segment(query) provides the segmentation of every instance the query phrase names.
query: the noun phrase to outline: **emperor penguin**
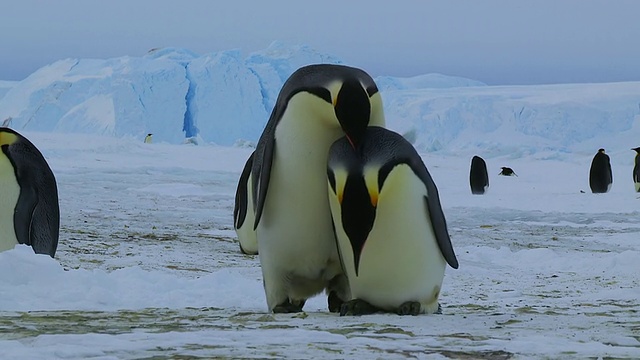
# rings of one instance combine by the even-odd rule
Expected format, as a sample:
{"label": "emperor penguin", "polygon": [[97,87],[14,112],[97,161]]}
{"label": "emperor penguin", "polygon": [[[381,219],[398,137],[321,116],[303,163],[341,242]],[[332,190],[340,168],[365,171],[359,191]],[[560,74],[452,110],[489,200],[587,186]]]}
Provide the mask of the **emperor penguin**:
{"label": "emperor penguin", "polygon": [[254,209],[253,195],[251,190],[252,186],[251,181],[251,170],[253,163],[254,152],[252,153],[246,162],[242,172],[238,183],[235,197],[234,216],[234,226],[239,242],[241,252],[248,255],[253,255],[258,254],[258,247],[256,231],[254,229],[254,224],[255,218],[253,209]]}
{"label": "emperor penguin", "polygon": [[424,163],[412,145],[397,133],[378,127],[369,127],[361,139],[348,139],[344,137],[335,142],[330,149],[327,172],[329,200],[342,264],[348,278],[352,299],[342,305],[340,315],[361,315],[380,311],[393,312],[403,315],[431,314],[439,310],[438,300],[447,263],[456,270],[459,265],[449,235],[437,188]]}
{"label": "emperor penguin", "polygon": [[501,167],[501,171],[499,174],[499,175],[504,176],[516,176],[517,178],[517,175],[512,168],[508,167]]}
{"label": "emperor penguin", "polygon": [[631,149],[636,151],[635,162],[635,163],[633,170],[633,178],[636,192],[640,192],[640,147],[636,147],[636,148]]}
{"label": "emperor penguin", "polygon": [[330,312],[338,312],[342,303],[350,298],[348,284],[339,260],[327,194],[326,170],[329,146],[343,135],[358,136],[370,125],[385,126],[381,95],[373,79],[364,70],[342,65],[316,64],[299,68],[285,82],[253,155],[250,179],[254,209],[253,215],[239,207],[239,213],[253,216],[268,310],[276,313],[301,311],[307,299],[325,290],[328,295],[328,304]]}
{"label": "emperor penguin", "polygon": [[600,148],[593,158],[590,169],[589,182],[590,187],[593,193],[605,193],[609,191],[612,185],[613,181],[612,171],[609,156],[605,153],[605,149]]}
{"label": "emperor penguin", "polygon": [[154,134],[148,133],[145,138],[144,141],[144,143],[151,144],[152,142],[152,135]]}
{"label": "emperor penguin", "polygon": [[489,186],[489,180],[487,168],[485,160],[480,157],[476,155],[472,158],[470,170],[470,185],[472,194],[484,194],[487,190]]}
{"label": "emperor penguin", "polygon": [[0,154],[0,251],[11,249],[17,244],[25,244],[31,246],[35,253],[48,255],[54,257],[57,248],[59,235],[59,207],[56,181],[53,173],[40,151],[27,139],[12,129],[0,127],[0,146],[2,150]]}

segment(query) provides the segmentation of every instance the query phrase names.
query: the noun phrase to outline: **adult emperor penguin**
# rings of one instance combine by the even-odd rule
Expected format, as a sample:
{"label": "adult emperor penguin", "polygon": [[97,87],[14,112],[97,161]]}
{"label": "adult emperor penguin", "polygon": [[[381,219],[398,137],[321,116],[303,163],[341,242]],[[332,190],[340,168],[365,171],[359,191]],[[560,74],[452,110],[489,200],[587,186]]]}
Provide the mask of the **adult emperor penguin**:
{"label": "adult emperor penguin", "polygon": [[413,146],[400,135],[384,128],[370,127],[361,139],[341,138],[333,144],[330,150],[327,171],[331,211],[335,226],[340,257],[350,285],[352,300],[342,305],[341,315],[360,315],[379,311],[394,312],[403,315],[437,312],[439,308],[438,300],[447,263],[453,268],[458,268],[458,262],[451,243],[437,188],[426,167]]}
{"label": "adult emperor penguin", "polygon": [[27,139],[10,128],[0,128],[0,145],[2,150],[0,156],[0,251],[13,248],[17,243],[31,246],[35,253],[48,255],[54,257],[58,242],[59,232],[59,209],[56,180],[53,173],[39,150]]}
{"label": "adult emperor penguin", "polygon": [[144,143],[151,144],[152,142],[152,135],[154,134],[149,133],[145,136]]}
{"label": "adult emperor penguin", "polygon": [[370,125],[384,126],[384,117],[381,97],[372,78],[361,69],[340,65],[318,64],[303,67],[294,72],[282,87],[273,110],[255,150],[251,172],[252,199],[255,203],[254,221],[268,309],[274,312],[299,312],[308,298],[327,289],[330,312],[338,312],[343,301],[349,299],[349,288],[338,257],[327,193],[326,170],[329,146],[342,135],[358,136]]}
{"label": "adult emperor penguin", "polygon": [[590,187],[593,193],[605,193],[610,190],[613,180],[611,165],[609,156],[605,153],[605,149],[600,148],[593,158],[590,169],[589,182]]}
{"label": "adult emperor penguin", "polygon": [[472,194],[484,194],[489,186],[489,180],[487,168],[485,160],[478,156],[473,156],[471,163],[470,172],[470,185]]}
{"label": "adult emperor penguin", "polygon": [[633,170],[633,178],[636,192],[640,192],[640,147],[636,147],[636,148],[631,149],[636,151],[635,162],[635,163]]}
{"label": "adult emperor penguin", "polygon": [[241,253],[252,255],[258,254],[258,246],[256,232],[254,229],[254,223],[255,219],[254,212],[254,205],[252,193],[251,175],[251,170],[253,163],[254,152],[252,153],[245,164],[238,183],[235,197],[234,216],[234,227],[239,241]]}

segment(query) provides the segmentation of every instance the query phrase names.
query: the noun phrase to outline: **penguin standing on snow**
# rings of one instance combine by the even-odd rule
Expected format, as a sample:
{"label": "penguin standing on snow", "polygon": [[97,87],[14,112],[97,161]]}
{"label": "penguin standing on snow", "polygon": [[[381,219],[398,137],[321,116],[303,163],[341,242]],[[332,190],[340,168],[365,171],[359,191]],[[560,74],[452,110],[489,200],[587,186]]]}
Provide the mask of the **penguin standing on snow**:
{"label": "penguin standing on snow", "polygon": [[251,170],[253,163],[254,153],[252,153],[245,164],[238,183],[235,197],[234,216],[234,226],[239,242],[241,252],[248,255],[253,255],[258,254],[258,249],[257,236],[254,227],[254,223],[255,219],[253,210],[254,206],[253,198],[251,188],[252,188],[251,179]]}
{"label": "penguin standing on snow", "polygon": [[636,147],[636,148],[631,149],[636,151],[635,162],[635,163],[633,170],[633,178],[636,192],[640,192],[640,147]]}
{"label": "penguin standing on snow", "polygon": [[152,142],[152,135],[154,134],[148,133],[145,138],[144,141],[144,143],[149,144],[153,143]]}
{"label": "penguin standing on snow", "polygon": [[610,190],[613,180],[611,165],[609,156],[605,153],[605,149],[600,148],[594,157],[591,164],[589,178],[589,184],[593,193],[605,193]]}
{"label": "penguin standing on snow", "polygon": [[353,300],[342,305],[341,315],[361,315],[380,311],[393,312],[403,315],[413,315],[438,312],[439,306],[438,301],[447,262],[453,269],[459,266],[450,239],[436,186],[422,160],[412,145],[397,133],[378,127],[369,127],[362,138],[341,138],[332,145],[329,155],[328,170],[329,196],[341,260],[348,279]]}
{"label": "penguin standing on snow", "polygon": [[0,207],[0,251],[11,249],[17,244],[25,244],[31,246],[35,253],[48,255],[54,257],[57,247],[59,235],[59,209],[57,187],[54,175],[40,151],[28,140],[17,132],[8,128],[0,128]]}
{"label": "penguin standing on snow", "polygon": [[318,64],[302,67],[292,74],[283,86],[253,156],[250,177],[246,180],[252,190],[250,199],[254,202],[254,213],[249,206],[249,201],[239,203],[236,228],[242,228],[247,219],[242,219],[242,215],[253,217],[268,309],[273,312],[299,312],[308,298],[325,290],[328,294],[329,311],[338,312],[342,302],[350,298],[348,285],[339,261],[327,194],[326,170],[329,146],[342,135],[357,137],[370,125],[385,126],[381,96],[372,78],[360,69],[339,65]]}
{"label": "penguin standing on snow", "polygon": [[474,156],[471,161],[470,176],[470,185],[472,194],[484,194],[489,186],[489,180],[487,168],[486,163],[482,158],[478,156]]}

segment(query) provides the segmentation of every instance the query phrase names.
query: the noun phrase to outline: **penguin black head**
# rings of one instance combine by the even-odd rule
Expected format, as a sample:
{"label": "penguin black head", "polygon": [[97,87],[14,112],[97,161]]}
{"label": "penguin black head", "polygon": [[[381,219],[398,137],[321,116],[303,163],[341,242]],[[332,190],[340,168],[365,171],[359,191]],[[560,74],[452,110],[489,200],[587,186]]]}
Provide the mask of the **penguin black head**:
{"label": "penguin black head", "polygon": [[152,133],[148,133],[147,136],[152,136]]}
{"label": "penguin black head", "polygon": [[639,155],[640,153],[640,147],[635,147],[637,148],[633,148],[630,150],[635,150]]}
{"label": "penguin black head", "polygon": [[343,65],[323,64],[316,64],[303,67],[294,72],[284,85],[274,110],[276,119],[280,117],[292,97],[301,92],[310,93],[324,100],[333,106],[333,112],[342,129],[348,137],[350,142],[354,145],[360,141],[368,125],[384,126],[384,121],[381,100],[377,86],[369,74],[360,69]]}
{"label": "penguin black head", "polygon": [[352,147],[356,148],[360,142],[369,124],[371,109],[369,95],[360,82],[356,79],[347,79],[342,85],[334,102],[334,109],[336,116]]}
{"label": "penguin black head", "polygon": [[603,148],[601,148],[597,151],[600,153],[605,153],[605,149]]}

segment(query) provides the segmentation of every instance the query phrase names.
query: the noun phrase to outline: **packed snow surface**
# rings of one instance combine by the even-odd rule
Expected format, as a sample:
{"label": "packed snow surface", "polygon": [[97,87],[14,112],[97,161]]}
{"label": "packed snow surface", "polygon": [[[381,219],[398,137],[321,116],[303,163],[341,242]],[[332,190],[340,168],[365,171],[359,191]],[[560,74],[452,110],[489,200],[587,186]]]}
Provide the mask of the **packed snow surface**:
{"label": "packed snow surface", "polygon": [[[444,314],[405,317],[388,314],[344,318],[328,312],[324,295],[311,299],[301,315],[268,314],[263,292],[258,257],[241,255],[232,226],[233,199],[238,175],[251,149],[234,147],[155,144],[103,136],[25,132],[50,162],[58,181],[62,221],[60,244],[55,259],[34,253],[24,245],[0,254],[0,346],[3,356],[12,359],[140,359],[189,357],[270,358],[473,358],[502,359],[611,357],[632,359],[640,357],[640,329],[637,264],[640,253],[639,197],[632,188],[629,160],[614,162],[614,186],[609,194],[590,194],[587,177],[591,155],[575,155],[562,160],[503,156],[487,157],[491,187],[486,195],[471,195],[468,183],[469,157],[425,153],[423,157],[437,184],[460,266],[459,270],[447,269],[440,301]],[[497,176],[501,166],[512,166],[518,177]]]}

